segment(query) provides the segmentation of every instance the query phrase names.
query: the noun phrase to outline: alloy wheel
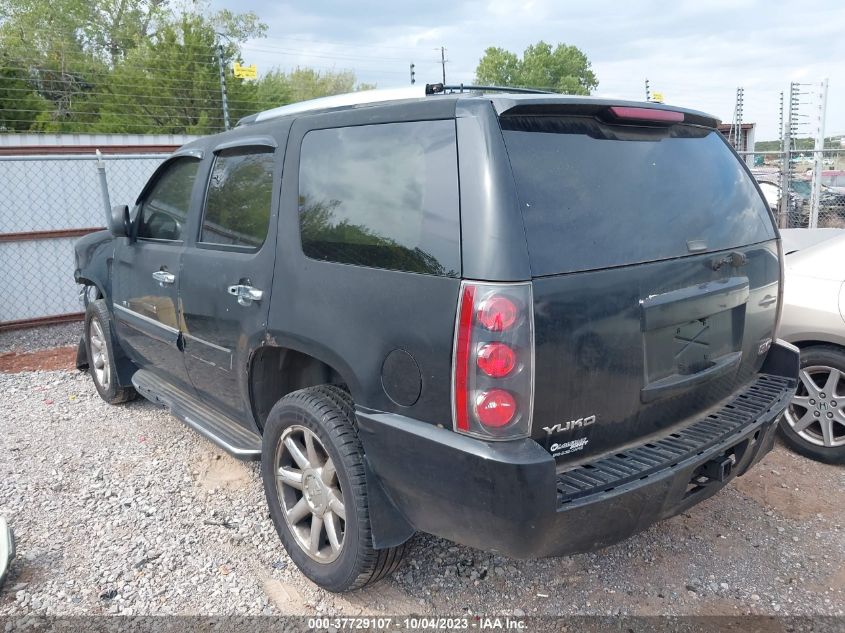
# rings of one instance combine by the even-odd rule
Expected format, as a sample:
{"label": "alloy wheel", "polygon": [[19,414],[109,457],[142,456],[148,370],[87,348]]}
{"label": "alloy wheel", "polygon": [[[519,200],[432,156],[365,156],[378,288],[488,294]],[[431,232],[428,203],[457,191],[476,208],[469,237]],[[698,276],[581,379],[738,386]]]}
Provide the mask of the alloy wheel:
{"label": "alloy wheel", "polygon": [[93,370],[94,378],[98,384],[105,390],[109,389],[110,379],[110,366],[106,341],[102,327],[96,319],[91,319],[89,329],[89,335],[91,354],[90,365]]}
{"label": "alloy wheel", "polygon": [[340,555],[344,542],[346,517],[343,494],[333,461],[317,436],[305,426],[293,425],[284,430],[277,445],[275,457],[275,471],[278,496],[286,523],[301,549],[312,559],[321,563],[330,563]]}
{"label": "alloy wheel", "polygon": [[798,390],[785,413],[786,420],[792,429],[804,440],[818,446],[837,447],[845,445],[845,374],[838,369],[827,366],[818,365],[803,368],[799,375],[800,381]]}

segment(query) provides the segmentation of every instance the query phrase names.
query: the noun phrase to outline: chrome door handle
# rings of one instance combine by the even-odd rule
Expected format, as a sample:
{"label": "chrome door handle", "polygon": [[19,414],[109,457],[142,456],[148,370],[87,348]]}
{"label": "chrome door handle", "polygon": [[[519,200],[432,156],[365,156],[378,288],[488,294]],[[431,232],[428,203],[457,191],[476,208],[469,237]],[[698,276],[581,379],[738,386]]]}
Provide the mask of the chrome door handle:
{"label": "chrome door handle", "polygon": [[152,273],[152,278],[157,281],[162,288],[166,285],[170,285],[174,283],[176,278],[174,274],[168,272],[163,270],[159,270]]}
{"label": "chrome door handle", "polygon": [[263,291],[248,285],[237,284],[239,285],[228,286],[227,291],[230,295],[236,296],[240,305],[245,306],[249,306],[255,301],[260,301],[263,296]]}

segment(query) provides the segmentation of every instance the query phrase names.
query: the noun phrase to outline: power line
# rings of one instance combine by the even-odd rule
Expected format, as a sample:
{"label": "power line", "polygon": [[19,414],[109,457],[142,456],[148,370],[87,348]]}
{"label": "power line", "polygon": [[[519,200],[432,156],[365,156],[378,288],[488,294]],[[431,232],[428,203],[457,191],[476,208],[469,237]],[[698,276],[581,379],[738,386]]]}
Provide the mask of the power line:
{"label": "power line", "polygon": [[242,48],[262,52],[278,53],[285,55],[293,55],[305,57],[309,57],[331,59],[354,60],[367,60],[384,61],[407,62],[406,58],[397,58],[378,56],[351,55],[337,54],[329,55],[296,49],[292,49],[258,46],[248,44]]}
{"label": "power line", "polygon": [[298,38],[293,36],[275,37],[269,36],[261,39],[276,41],[295,41],[307,43],[321,44],[342,47],[377,49],[385,49],[400,50],[410,52],[418,52],[422,50],[423,46],[410,47],[376,44],[368,44],[348,42],[333,42],[325,40],[317,40],[309,38]]}

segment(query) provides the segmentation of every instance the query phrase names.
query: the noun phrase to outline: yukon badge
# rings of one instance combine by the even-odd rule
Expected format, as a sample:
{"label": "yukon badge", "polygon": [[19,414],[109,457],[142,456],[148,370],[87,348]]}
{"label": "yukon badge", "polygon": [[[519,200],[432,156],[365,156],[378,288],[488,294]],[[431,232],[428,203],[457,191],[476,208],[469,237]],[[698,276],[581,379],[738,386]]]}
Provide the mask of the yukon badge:
{"label": "yukon badge", "polygon": [[590,426],[596,422],[596,415],[593,414],[588,416],[576,419],[563,423],[558,423],[550,427],[542,427],[546,431],[549,437],[550,436],[560,433],[573,431],[577,429],[581,429]]}

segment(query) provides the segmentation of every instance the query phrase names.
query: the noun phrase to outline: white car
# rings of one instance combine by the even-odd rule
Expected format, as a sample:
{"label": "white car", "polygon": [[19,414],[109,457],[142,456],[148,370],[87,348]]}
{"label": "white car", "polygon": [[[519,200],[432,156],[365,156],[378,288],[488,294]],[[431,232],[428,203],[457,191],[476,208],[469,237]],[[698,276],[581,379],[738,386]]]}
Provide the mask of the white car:
{"label": "white car", "polygon": [[5,518],[0,515],[0,589],[6,578],[15,555],[15,548],[14,535]]}
{"label": "white car", "polygon": [[798,452],[827,463],[845,463],[845,229],[782,229],[785,265],[784,301],[779,337],[801,348],[800,388],[783,417],[780,428],[785,441]]}

